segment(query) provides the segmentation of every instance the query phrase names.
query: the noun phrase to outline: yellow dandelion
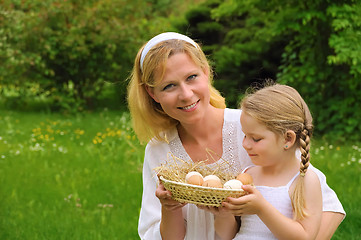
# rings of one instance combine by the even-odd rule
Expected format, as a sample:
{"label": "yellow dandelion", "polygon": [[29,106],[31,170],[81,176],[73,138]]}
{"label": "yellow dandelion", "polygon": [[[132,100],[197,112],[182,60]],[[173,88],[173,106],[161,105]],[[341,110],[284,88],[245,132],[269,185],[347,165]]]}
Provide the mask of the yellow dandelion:
{"label": "yellow dandelion", "polygon": [[94,139],[92,140],[93,144],[97,144],[98,143],[96,139]]}

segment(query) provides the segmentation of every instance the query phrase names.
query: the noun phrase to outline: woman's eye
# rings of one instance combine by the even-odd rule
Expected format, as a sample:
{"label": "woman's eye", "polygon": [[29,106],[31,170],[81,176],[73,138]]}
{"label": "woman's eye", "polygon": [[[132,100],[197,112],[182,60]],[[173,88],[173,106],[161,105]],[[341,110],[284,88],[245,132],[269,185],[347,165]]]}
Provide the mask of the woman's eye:
{"label": "woman's eye", "polygon": [[196,74],[192,74],[194,75],[190,75],[187,79],[187,80],[191,80],[195,79],[198,75]]}
{"label": "woman's eye", "polygon": [[253,138],[254,143],[255,142],[258,142],[262,139],[257,139]]}
{"label": "woman's eye", "polygon": [[174,86],[176,85],[173,84],[169,84],[167,85],[163,88],[163,92],[165,90],[167,90],[173,87]]}

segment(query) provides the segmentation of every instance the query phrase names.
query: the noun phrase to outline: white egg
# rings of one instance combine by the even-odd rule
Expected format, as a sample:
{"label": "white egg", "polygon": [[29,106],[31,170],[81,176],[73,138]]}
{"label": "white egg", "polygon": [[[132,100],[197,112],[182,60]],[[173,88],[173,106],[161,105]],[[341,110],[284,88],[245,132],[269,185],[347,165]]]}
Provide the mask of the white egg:
{"label": "white egg", "polygon": [[224,184],[224,188],[227,189],[242,189],[242,187],[243,183],[241,181],[234,179],[228,181]]}

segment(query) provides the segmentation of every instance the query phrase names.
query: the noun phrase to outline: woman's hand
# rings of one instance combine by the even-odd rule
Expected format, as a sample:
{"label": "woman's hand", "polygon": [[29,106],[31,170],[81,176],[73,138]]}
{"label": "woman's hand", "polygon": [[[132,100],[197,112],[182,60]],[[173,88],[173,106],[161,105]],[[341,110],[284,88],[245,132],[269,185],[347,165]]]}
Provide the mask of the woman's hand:
{"label": "woman's hand", "polygon": [[227,209],[221,206],[219,207],[205,206],[201,205],[197,205],[198,208],[204,210],[208,211],[212,213],[216,216],[221,218],[222,217],[226,217],[232,213]]}
{"label": "woman's hand", "polygon": [[237,198],[230,198],[232,197],[227,198],[225,202],[222,203],[222,206],[234,215],[236,216],[247,215],[256,214],[260,211],[266,200],[264,199],[262,195],[257,189],[252,186],[248,185],[243,185],[242,187],[248,194],[244,196]]}
{"label": "woman's hand", "polygon": [[159,199],[162,206],[165,210],[172,211],[179,209],[186,205],[186,203],[181,203],[177,201],[172,199],[171,192],[165,189],[165,188],[162,182],[160,181],[159,180],[159,184],[156,190],[155,194],[158,199]]}

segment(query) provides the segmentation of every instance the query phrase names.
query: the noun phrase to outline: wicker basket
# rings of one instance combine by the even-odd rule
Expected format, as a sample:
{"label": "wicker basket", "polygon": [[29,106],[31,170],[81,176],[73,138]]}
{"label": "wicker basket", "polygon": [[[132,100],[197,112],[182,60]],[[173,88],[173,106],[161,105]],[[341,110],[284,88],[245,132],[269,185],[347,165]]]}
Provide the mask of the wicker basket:
{"label": "wicker basket", "polygon": [[208,206],[212,206],[216,207],[220,206],[223,201],[228,197],[236,197],[234,198],[240,197],[246,194],[246,193],[243,189],[239,190],[229,189],[215,188],[199,186],[178,182],[168,180],[160,176],[160,180],[161,180],[165,188],[172,193],[172,198],[180,202],[187,203],[191,203],[199,205]]}

